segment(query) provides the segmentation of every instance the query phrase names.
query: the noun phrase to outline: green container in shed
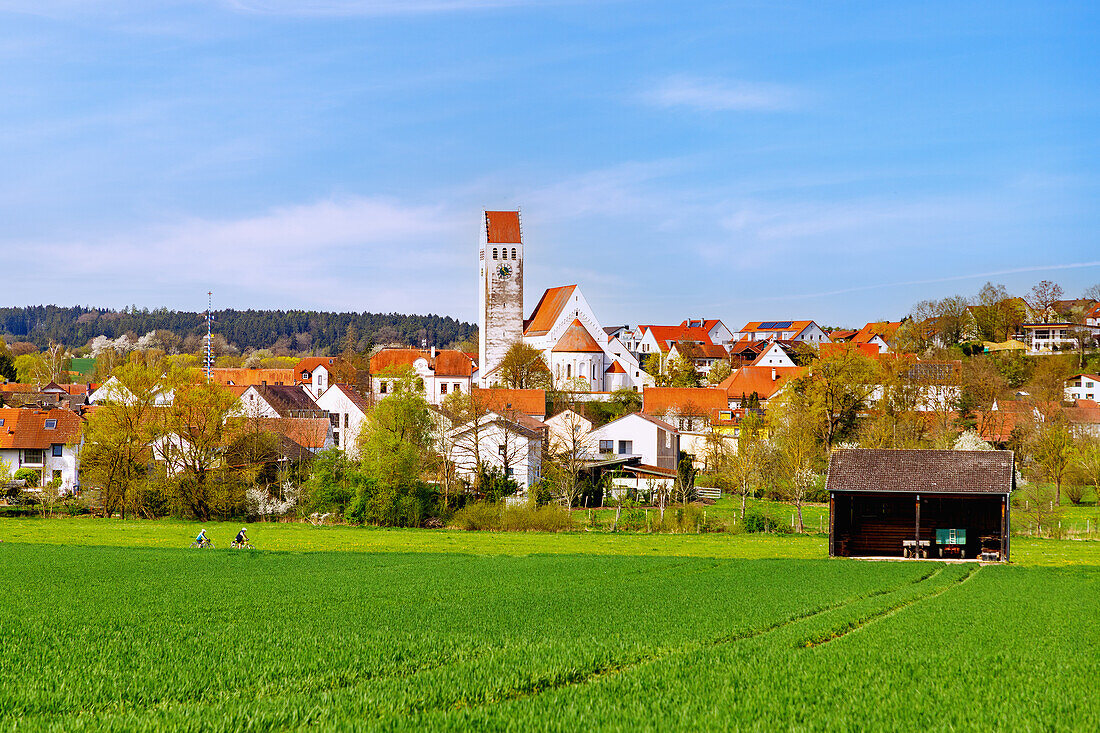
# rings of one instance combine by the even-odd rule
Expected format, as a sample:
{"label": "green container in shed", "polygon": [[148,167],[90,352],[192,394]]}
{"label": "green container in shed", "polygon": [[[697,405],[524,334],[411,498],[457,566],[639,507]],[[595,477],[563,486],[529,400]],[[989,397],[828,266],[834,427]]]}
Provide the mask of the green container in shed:
{"label": "green container in shed", "polygon": [[966,528],[952,528],[950,529],[935,529],[937,545],[966,545]]}

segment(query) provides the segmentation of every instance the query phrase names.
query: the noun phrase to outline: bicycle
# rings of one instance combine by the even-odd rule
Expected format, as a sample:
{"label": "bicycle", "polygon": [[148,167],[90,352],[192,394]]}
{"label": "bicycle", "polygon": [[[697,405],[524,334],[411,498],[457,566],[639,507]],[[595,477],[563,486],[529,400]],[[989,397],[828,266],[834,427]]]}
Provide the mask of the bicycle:
{"label": "bicycle", "polygon": [[190,548],[217,549],[212,541],[208,539],[204,539],[202,542],[194,541],[190,544]]}
{"label": "bicycle", "polygon": [[241,542],[233,541],[231,544],[231,549],[246,549],[250,550],[255,549],[253,545],[249,541]]}

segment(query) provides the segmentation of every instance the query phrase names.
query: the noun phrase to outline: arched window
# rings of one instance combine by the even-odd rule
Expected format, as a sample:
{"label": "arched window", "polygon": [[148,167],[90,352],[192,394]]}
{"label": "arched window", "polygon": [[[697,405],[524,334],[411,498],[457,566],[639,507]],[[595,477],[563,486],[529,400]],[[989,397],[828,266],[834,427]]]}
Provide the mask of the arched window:
{"label": "arched window", "polygon": [[493,258],[495,261],[498,257],[498,250],[499,249],[495,248],[493,250]]}
{"label": "arched window", "polygon": [[569,379],[571,378],[571,364],[567,364],[566,367],[566,378]]}
{"label": "arched window", "polygon": [[511,251],[511,259],[513,260],[517,259],[517,252],[516,248],[512,248]]}

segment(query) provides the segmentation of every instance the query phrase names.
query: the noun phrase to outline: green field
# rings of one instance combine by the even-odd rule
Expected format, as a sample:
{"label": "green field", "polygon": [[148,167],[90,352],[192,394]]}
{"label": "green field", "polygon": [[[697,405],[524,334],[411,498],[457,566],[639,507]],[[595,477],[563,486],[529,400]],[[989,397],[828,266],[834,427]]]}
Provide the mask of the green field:
{"label": "green field", "polygon": [[961,564],[609,555],[479,555],[450,552],[282,552],[66,546],[5,541],[0,546],[0,632],[5,643],[0,669],[0,728],[253,730],[302,728],[582,730],[589,729],[814,729],[1097,730],[1100,723],[1094,688],[1100,672],[1100,567],[1032,568]]}
{"label": "green field", "polygon": [[[303,523],[257,523],[248,525],[248,534],[258,549],[281,551],[433,552],[501,555],[564,554],[701,557],[724,559],[823,559],[827,557],[827,538],[822,535],[730,534],[659,534],[591,532],[540,533],[506,532],[465,532],[456,530],[387,529],[339,525],[318,527]],[[83,517],[46,519],[0,519],[0,542],[158,548],[186,548],[202,525],[220,548],[227,548],[241,524],[209,522],[204,525],[182,520],[120,520]],[[1100,541],[1038,539],[1027,537],[1012,537],[1012,563],[1024,565],[1100,565]]]}

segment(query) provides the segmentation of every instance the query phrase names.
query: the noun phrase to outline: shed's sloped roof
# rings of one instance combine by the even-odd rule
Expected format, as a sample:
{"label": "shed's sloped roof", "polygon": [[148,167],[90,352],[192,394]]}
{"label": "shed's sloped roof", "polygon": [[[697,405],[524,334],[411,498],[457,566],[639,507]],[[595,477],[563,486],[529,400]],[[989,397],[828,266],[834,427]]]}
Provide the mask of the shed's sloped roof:
{"label": "shed's sloped roof", "polygon": [[827,480],[827,491],[968,494],[1007,494],[1012,490],[1014,479],[1014,460],[1012,450],[970,451],[918,449],[836,449],[830,458]]}

